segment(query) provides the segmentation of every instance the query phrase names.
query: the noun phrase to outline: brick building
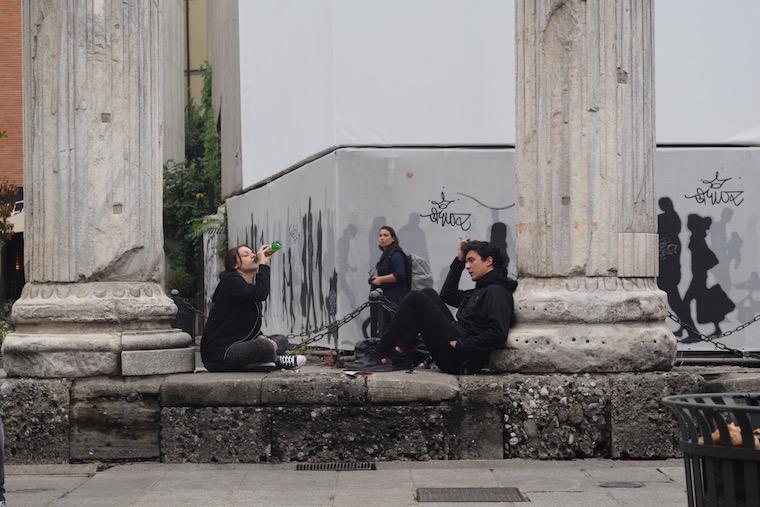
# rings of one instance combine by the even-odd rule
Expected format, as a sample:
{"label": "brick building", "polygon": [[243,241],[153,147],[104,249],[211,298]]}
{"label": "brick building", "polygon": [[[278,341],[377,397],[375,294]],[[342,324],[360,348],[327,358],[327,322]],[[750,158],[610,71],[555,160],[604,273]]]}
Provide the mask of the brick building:
{"label": "brick building", "polygon": [[[6,131],[6,137],[0,143],[0,178],[20,188],[16,200],[22,200],[23,178],[23,119],[21,25],[21,0],[1,0],[0,5],[0,86],[0,131]],[[23,267],[23,212],[10,218],[17,233],[6,245],[2,257],[0,269],[5,296],[15,299],[19,294],[24,282]]]}
{"label": "brick building", "polygon": [[0,131],[7,131],[7,138],[0,143],[0,177],[20,186],[23,184],[23,112],[22,89],[21,34],[21,2],[17,0],[3,0],[0,4],[0,62],[2,62],[2,71],[0,71]]}

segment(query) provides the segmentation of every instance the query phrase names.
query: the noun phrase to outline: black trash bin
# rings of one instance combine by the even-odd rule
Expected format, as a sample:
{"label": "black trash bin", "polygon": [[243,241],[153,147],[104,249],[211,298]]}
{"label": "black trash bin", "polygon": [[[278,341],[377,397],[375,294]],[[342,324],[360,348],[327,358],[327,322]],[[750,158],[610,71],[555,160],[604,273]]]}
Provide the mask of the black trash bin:
{"label": "black trash bin", "polygon": [[683,453],[689,506],[740,506],[755,507],[760,506],[760,450],[755,430],[760,428],[760,393],[708,393],[671,396],[663,398],[663,402],[673,411],[679,420],[682,436],[680,446]]}

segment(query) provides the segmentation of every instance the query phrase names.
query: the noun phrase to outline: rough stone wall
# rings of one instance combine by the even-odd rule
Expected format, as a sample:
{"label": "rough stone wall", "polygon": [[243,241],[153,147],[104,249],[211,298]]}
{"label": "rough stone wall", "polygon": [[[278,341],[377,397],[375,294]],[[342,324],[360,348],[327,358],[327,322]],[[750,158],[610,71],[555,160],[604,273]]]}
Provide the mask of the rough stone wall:
{"label": "rough stone wall", "polygon": [[3,379],[0,383],[0,406],[6,429],[6,455],[10,463],[59,463],[83,461],[161,460],[167,462],[251,462],[482,459],[524,458],[559,459],[603,457],[658,458],[677,456],[678,429],[674,418],[659,400],[666,395],[701,391],[702,376],[689,372],[595,375],[563,375],[453,376],[432,372],[399,372],[351,377],[333,369],[314,372],[283,371],[266,374],[188,374],[131,379],[97,378],[70,380]]}

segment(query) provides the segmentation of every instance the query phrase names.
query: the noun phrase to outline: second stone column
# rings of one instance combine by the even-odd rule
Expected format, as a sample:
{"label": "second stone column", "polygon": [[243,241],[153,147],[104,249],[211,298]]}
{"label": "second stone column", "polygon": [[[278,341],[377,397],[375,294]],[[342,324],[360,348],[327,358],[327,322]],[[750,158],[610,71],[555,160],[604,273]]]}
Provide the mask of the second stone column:
{"label": "second stone column", "polygon": [[665,294],[656,287],[658,248],[654,191],[655,120],[654,116],[653,9],[652,0],[516,0],[517,91],[517,254],[519,286],[515,294],[516,326],[510,332],[507,349],[492,355],[492,367],[498,371],[544,372],[603,372],[671,369],[676,353],[676,340],[664,322],[668,310]]}

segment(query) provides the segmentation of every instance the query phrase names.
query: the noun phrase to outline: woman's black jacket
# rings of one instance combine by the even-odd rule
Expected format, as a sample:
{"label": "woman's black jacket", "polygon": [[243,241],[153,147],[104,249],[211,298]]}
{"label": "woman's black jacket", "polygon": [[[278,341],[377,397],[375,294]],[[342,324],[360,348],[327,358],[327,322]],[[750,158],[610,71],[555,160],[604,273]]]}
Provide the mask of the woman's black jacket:
{"label": "woman's black jacket", "polygon": [[390,274],[394,274],[396,278],[396,282],[384,283],[381,287],[386,298],[397,303],[408,291],[408,286],[406,268],[406,255],[400,247],[395,245],[384,251],[376,266],[376,271],[378,276],[382,276]]}
{"label": "woman's black jacket", "polygon": [[224,360],[224,355],[229,346],[236,342],[253,338],[258,335],[261,328],[261,302],[268,298],[270,287],[270,267],[266,265],[260,265],[255,277],[254,284],[250,284],[236,271],[224,273],[212,297],[212,308],[205,326],[201,344],[201,357],[204,363]]}

